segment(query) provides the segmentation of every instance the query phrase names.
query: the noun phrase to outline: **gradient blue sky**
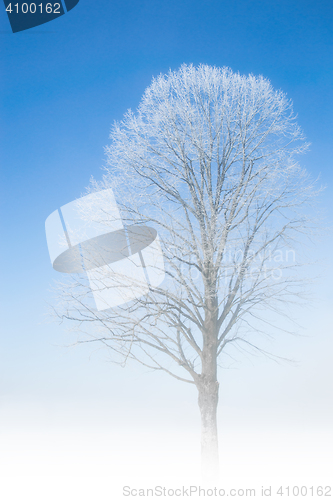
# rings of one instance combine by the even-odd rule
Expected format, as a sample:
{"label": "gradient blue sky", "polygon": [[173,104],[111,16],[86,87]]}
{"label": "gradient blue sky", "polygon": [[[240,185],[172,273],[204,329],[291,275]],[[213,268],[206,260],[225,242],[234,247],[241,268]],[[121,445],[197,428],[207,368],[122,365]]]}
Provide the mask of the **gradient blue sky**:
{"label": "gradient blue sky", "polygon": [[[65,344],[66,337],[58,325],[43,323],[49,296],[47,291],[57,275],[50,265],[44,230],[44,221],[53,210],[79,196],[88,184],[90,175],[100,179],[104,148],[113,120],[119,120],[128,108],[135,109],[152,77],[186,63],[226,66],[242,73],[261,74],[269,79],[274,87],[283,90],[293,101],[298,120],[312,146],[302,163],[314,177],[320,176],[327,189],[320,200],[329,217],[333,207],[333,105],[333,4],[331,0],[227,0],[145,0],[80,0],[79,4],[65,16],[39,27],[12,35],[4,7],[0,6],[1,134],[1,310],[0,417],[15,420],[15,405],[28,415],[28,406],[35,407],[41,422],[47,425],[57,412],[59,401],[73,410],[86,400],[95,398],[102,411],[104,399],[113,398],[118,403],[111,413],[122,419],[121,405],[141,409],[154,399],[175,423],[181,414],[190,419],[190,410],[177,413],[185,397],[189,408],[195,408],[195,394],[160,376],[145,375],[137,382],[138,372],[111,367],[96,357],[89,363],[89,349],[65,350],[55,347],[54,343]],[[322,381],[326,380],[328,392],[332,390],[327,351],[333,347],[331,339],[332,270],[329,266],[332,240],[331,236],[315,250],[316,256],[327,258],[325,276],[314,288],[318,303],[309,314],[309,336],[323,335],[312,343],[284,339],[278,351],[287,355],[290,341],[292,355],[303,351],[305,361]],[[258,384],[265,369],[277,379],[282,375],[283,387],[288,388],[287,374],[259,361],[262,371],[246,376]],[[255,406],[248,392],[236,395],[226,387],[226,397],[230,404]],[[319,398],[316,406],[332,413],[332,396],[313,387],[313,394]],[[303,403],[307,407],[307,394],[300,375],[297,379]],[[232,386],[244,391],[241,379],[237,382],[228,374]],[[297,403],[290,392],[288,399],[297,411]],[[161,397],[159,386],[160,381],[168,398]],[[310,356],[315,346],[319,363]],[[25,416],[17,418],[17,425],[24,425]],[[128,391],[130,402],[125,404],[123,395]],[[318,375],[318,365],[325,368]],[[64,422],[66,410],[60,411]],[[283,388],[278,391],[283,400]]]}

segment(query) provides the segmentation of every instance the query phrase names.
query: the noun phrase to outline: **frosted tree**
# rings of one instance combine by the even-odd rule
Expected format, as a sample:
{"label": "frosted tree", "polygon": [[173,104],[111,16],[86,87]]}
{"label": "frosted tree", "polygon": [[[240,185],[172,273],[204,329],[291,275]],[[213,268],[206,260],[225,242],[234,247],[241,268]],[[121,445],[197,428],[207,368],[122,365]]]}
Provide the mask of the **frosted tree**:
{"label": "frosted tree", "polygon": [[292,247],[294,240],[310,226],[304,209],[314,195],[313,185],[295,159],[307,148],[301,131],[295,121],[291,103],[281,91],[274,90],[267,79],[251,75],[243,76],[226,68],[184,65],[180,69],[154,79],[145,92],[136,112],[128,111],[121,122],[114,125],[111,134],[111,144],[106,148],[107,162],[102,182],[92,182],[90,190],[95,191],[111,187],[115,193],[124,224],[128,227],[148,226],[158,232],[163,253],[166,278],[160,286],[149,285],[149,293],[124,305],[99,311],[90,304],[87,284],[82,274],[61,286],[61,307],[56,308],[58,316],[74,321],[84,334],[77,342],[99,342],[112,351],[115,360],[124,363],[131,358],[152,369],[163,371],[179,380],[196,386],[202,425],[202,462],[204,477],[216,477],[218,466],[218,449],[217,412],[219,392],[218,367],[221,356],[233,345],[258,348],[251,339],[251,332],[258,332],[258,320],[263,319],[263,332],[267,327],[267,310],[284,314],[284,304],[301,294],[303,283],[298,274],[296,262],[278,262],[271,255]]}

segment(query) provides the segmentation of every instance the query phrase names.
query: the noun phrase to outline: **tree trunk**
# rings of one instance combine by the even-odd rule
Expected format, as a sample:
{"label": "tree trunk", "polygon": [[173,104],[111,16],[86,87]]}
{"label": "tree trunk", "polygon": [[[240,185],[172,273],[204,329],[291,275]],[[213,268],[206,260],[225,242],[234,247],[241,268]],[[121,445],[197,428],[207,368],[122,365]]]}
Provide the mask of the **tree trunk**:
{"label": "tree trunk", "polygon": [[219,385],[217,378],[217,299],[208,301],[208,306],[205,321],[205,332],[202,353],[202,371],[197,384],[199,394],[198,401],[201,414],[201,449],[202,477],[204,482],[212,482],[218,479],[219,466],[218,443],[217,418],[217,412]]}
{"label": "tree trunk", "polygon": [[202,376],[200,385],[198,387],[199,394],[198,401],[201,414],[201,452],[202,478],[204,482],[210,482],[218,480],[219,468],[218,437],[217,424],[217,410],[219,385],[216,379],[215,380]]}

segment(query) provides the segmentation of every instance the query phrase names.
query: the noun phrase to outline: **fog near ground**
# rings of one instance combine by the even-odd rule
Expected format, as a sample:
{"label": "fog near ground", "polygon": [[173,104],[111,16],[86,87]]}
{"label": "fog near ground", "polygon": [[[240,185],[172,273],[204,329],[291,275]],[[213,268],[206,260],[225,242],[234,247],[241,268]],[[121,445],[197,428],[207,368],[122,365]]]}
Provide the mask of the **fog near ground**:
{"label": "fog near ground", "polygon": [[[105,361],[105,353],[98,351],[92,354],[88,348],[74,349],[53,346],[58,365],[58,373],[39,381],[40,385],[32,391],[4,395],[1,408],[0,489],[8,500],[21,498],[23,494],[35,499],[50,498],[99,498],[123,498],[123,486],[134,489],[167,485],[171,488],[200,484],[200,425],[195,388],[171,379],[163,374],[149,372],[138,365],[131,365],[123,369]],[[307,324],[303,337],[282,336],[271,346],[276,354],[287,354],[291,358],[297,359],[298,363],[274,362],[261,356],[253,357],[238,354],[238,361],[220,370],[219,436],[221,457],[221,485],[226,488],[254,487],[259,490],[262,485],[294,485],[305,486],[329,484],[333,467],[332,450],[333,441],[332,366],[331,360],[332,344],[330,315],[323,302],[316,315],[310,310],[301,312]]]}

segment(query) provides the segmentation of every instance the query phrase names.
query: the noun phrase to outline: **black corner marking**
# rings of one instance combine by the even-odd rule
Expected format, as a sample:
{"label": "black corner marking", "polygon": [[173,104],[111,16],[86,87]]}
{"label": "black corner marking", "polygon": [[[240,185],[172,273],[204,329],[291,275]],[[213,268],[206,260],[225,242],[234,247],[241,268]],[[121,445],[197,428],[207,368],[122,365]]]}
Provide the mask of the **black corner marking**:
{"label": "black corner marking", "polygon": [[[8,17],[13,33],[15,33],[29,29],[49,22],[65,14],[66,13],[63,7],[63,4],[61,0],[28,0],[24,1],[22,0],[15,0],[13,1],[3,0]],[[65,0],[65,5],[68,12],[70,10],[78,4],[79,0]]]}
{"label": "black corner marking", "polygon": [[79,2],[79,0],[64,0],[67,11],[67,12],[74,8]]}

